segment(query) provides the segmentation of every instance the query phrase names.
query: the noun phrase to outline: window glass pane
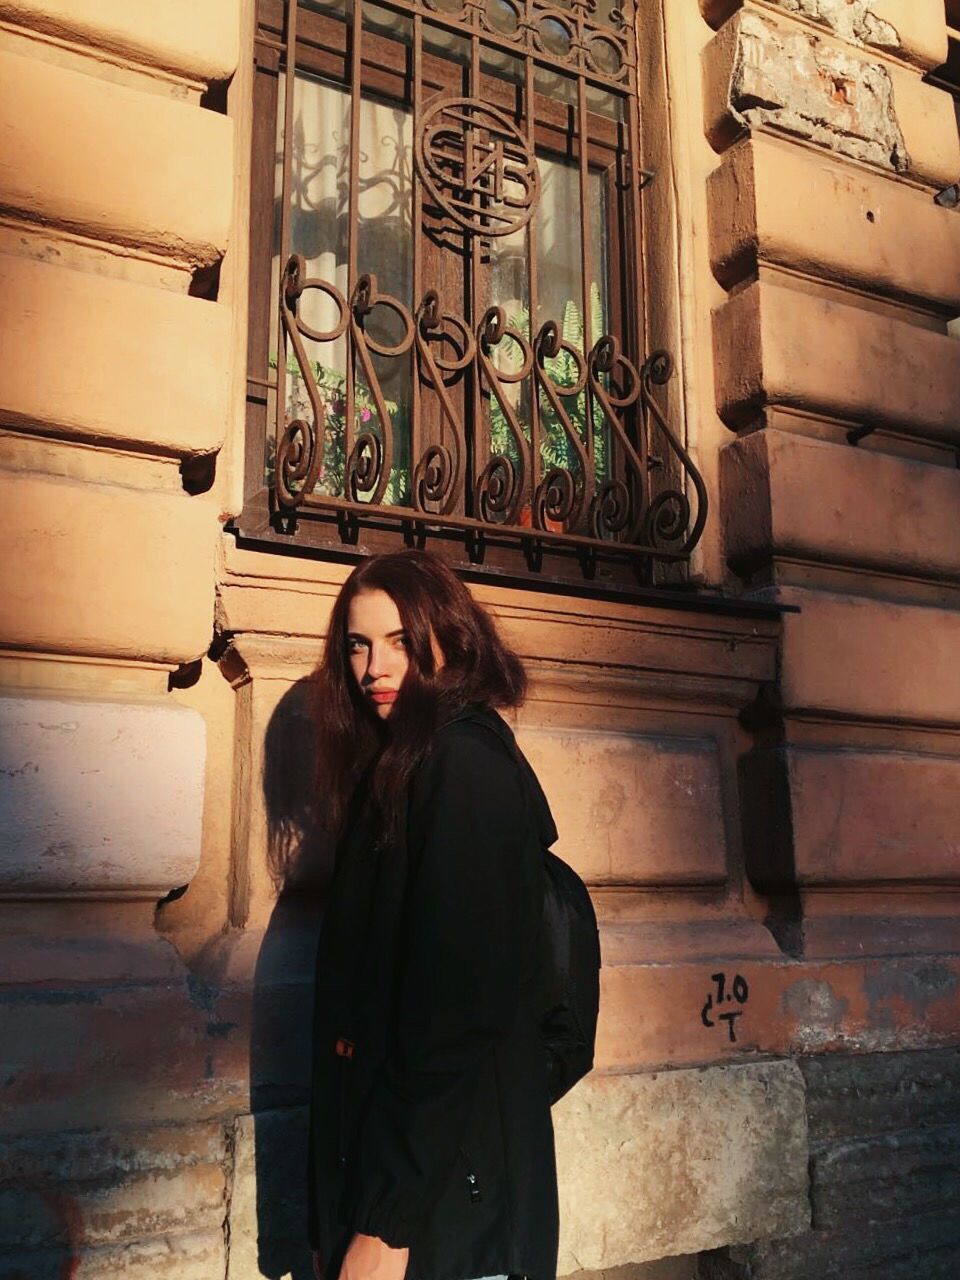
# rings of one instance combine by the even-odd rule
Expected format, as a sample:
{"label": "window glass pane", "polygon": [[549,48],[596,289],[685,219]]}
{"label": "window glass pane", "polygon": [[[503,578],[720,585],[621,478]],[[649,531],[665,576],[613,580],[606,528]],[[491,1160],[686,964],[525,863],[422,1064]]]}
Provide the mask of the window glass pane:
{"label": "window glass pane", "polygon": [[[562,339],[580,354],[584,353],[584,254],[581,235],[580,166],[569,161],[550,160],[544,155],[540,160],[540,179],[543,184],[536,219],[539,253],[539,294],[536,312],[536,329],[550,319],[557,325]],[[557,389],[568,422],[586,444],[586,392],[563,397],[563,389],[574,387],[581,378],[582,364],[565,348],[545,362],[545,370]],[[540,396],[540,421],[543,437],[540,451],[545,466],[576,469],[576,453],[559,412],[549,397]]]}
{"label": "window glass pane", "polygon": [[[348,288],[347,233],[350,96],[344,90],[300,71],[295,78],[290,155],[290,250],[305,257],[307,278],[318,278],[335,287],[345,299]],[[325,409],[326,418],[323,457],[315,491],[331,495],[342,492],[344,475],[346,339],[342,336],[331,342],[321,343],[302,338],[311,371]],[[336,329],[342,315],[333,295],[311,288],[300,299],[299,314],[310,327],[323,333]],[[287,417],[311,420],[312,410],[302,371],[288,345],[285,375]],[[280,213],[278,209],[276,273],[279,287],[279,253]],[[278,156],[278,198],[282,176],[282,151]],[[282,128],[282,105],[279,114]]]}
{"label": "window glass pane", "polygon": [[[358,185],[357,273],[375,275],[379,292],[394,298],[408,311],[412,311],[412,114],[398,105],[364,98],[360,105]],[[411,389],[411,367],[409,351],[395,356],[372,354],[373,367],[392,423],[394,460],[384,502],[404,505],[408,501]],[[407,327],[396,310],[386,305],[375,306],[364,323],[367,334],[380,345],[395,348],[402,344]],[[371,387],[358,366],[357,375],[357,430],[371,430],[381,435]]]}
{"label": "window glass pane", "polygon": [[[588,241],[591,268],[589,334],[591,347],[611,331],[609,291],[610,269],[610,238],[608,228],[611,214],[605,173],[593,167],[589,173],[589,196]],[[594,462],[597,485],[601,485],[610,475],[609,429],[597,404],[592,400],[591,409],[594,437]]]}
{"label": "window glass pane", "polygon": [[[349,156],[351,101],[347,90],[303,72],[296,73],[291,146],[291,251],[305,257],[307,276],[332,284],[344,300],[349,299]],[[411,184],[412,131],[410,113],[396,105],[363,98],[360,103],[357,208],[357,271],[376,276],[379,292],[393,296],[409,309],[412,289]],[[343,494],[346,457],[347,338],[322,343],[303,337],[305,349],[326,413],[324,457],[315,491],[332,495]],[[393,428],[395,457],[386,502],[405,501],[409,460],[410,357],[372,354],[373,366]],[[337,327],[341,312],[333,294],[308,288],[300,300],[299,315],[313,329],[327,333]],[[354,435],[365,430],[382,436],[373,390],[358,363],[356,373]],[[292,351],[288,351],[286,378],[287,413],[291,417],[312,417],[307,389]],[[366,332],[381,345],[397,345],[404,327],[388,306],[376,306],[365,322]],[[277,193],[282,177],[282,149],[277,152]],[[279,253],[274,264],[275,287],[279,287]]]}

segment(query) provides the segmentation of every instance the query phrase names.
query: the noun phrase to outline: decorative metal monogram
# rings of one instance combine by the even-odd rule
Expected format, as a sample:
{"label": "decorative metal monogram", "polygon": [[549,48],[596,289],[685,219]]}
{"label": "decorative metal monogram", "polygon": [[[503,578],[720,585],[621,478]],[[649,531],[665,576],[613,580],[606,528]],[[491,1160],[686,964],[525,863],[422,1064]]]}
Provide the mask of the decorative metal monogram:
{"label": "decorative metal monogram", "polygon": [[506,236],[524,227],[534,212],[539,190],[539,175],[536,162],[519,130],[505,114],[482,102],[468,97],[437,101],[424,112],[416,137],[416,159],[419,176],[438,206],[468,232],[485,236]]}

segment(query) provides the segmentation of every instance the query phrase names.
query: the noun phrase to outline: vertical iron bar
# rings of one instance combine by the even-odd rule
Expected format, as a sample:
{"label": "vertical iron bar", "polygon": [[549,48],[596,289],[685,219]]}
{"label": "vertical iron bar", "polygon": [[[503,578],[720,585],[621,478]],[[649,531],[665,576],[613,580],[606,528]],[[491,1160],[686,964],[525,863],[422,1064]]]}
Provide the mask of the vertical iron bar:
{"label": "vertical iron bar", "polygon": [[[358,270],[357,262],[359,210],[359,137],[362,96],[362,0],[353,0],[353,13],[351,55],[348,209],[348,274],[346,294],[349,306],[357,282]],[[348,459],[354,444],[356,401],[355,368],[355,352],[352,337],[352,319],[347,328],[346,389],[346,409],[344,443],[344,459]]]}
{"label": "vertical iron bar", "polygon": [[[482,234],[479,230],[474,233],[460,232],[468,236],[469,260],[465,265],[469,273],[469,313],[471,325],[479,343],[480,339],[477,328],[481,313],[479,292]],[[485,445],[485,454],[489,454],[487,425],[483,411],[483,399],[480,381],[479,362],[477,362],[473,379],[473,435],[475,452],[480,455],[480,445]],[[472,29],[470,41],[469,94],[473,98],[479,97],[480,81],[480,43],[476,25],[479,19],[475,11],[471,11]],[[482,209],[482,199],[475,190],[471,195],[471,203],[475,209]],[[477,476],[486,464],[485,457],[477,456],[475,475]],[[476,226],[482,225],[481,219],[476,218]],[[463,159],[466,165],[466,149]]]}
{"label": "vertical iron bar", "polygon": [[[411,162],[412,200],[411,206],[412,272],[413,286],[412,307],[415,324],[419,324],[418,311],[423,293],[420,238],[423,233],[423,196],[417,165]],[[411,388],[410,465],[411,485],[414,471],[422,454],[421,391],[416,336],[411,348]],[[415,146],[422,103],[422,17],[415,11],[413,19],[413,79],[411,139]],[[411,504],[416,505],[415,496],[411,491]]]}
{"label": "vertical iron bar", "polygon": [[[647,341],[646,328],[647,321],[644,294],[643,254],[639,204],[640,180],[639,107],[635,71],[630,72],[631,95],[627,104],[628,124],[629,218],[627,242],[623,249],[632,257],[632,291],[623,321],[626,339],[626,326],[632,322],[635,347],[634,362],[638,370],[644,362]],[[649,444],[646,413],[642,407],[635,406],[636,433],[644,496],[649,497]]]}
{"label": "vertical iron bar", "polygon": [[[528,273],[528,339],[533,344],[538,324],[538,261],[536,225],[539,210],[535,209],[526,226]],[[530,472],[531,520],[533,501],[540,479],[541,462],[539,389],[535,369],[530,370]],[[525,81],[524,90],[529,154],[536,158],[535,60],[528,50],[525,59]],[[526,0],[527,20],[531,31],[534,17],[533,0]]]}
{"label": "vertical iron bar", "polygon": [[[579,157],[580,217],[582,269],[583,343],[583,354],[585,361],[592,347],[591,302],[592,266],[588,207],[589,185],[586,85],[584,77],[581,73],[578,77],[578,121],[577,125]],[[594,462],[593,415],[592,397],[588,380],[583,392],[585,412],[586,447],[592,466]],[[582,28],[582,10],[578,10],[578,21]],[[588,505],[592,495],[585,494],[585,501]],[[588,478],[584,476],[585,487]]]}
{"label": "vertical iron bar", "polygon": [[[297,0],[286,0],[284,28],[284,110],[281,197],[281,218],[279,256],[279,280],[283,279],[287,261],[291,252],[292,200],[291,181],[293,110],[296,66]],[[286,425],[287,370],[285,330],[280,316],[279,300],[275,299],[275,316],[278,324],[276,414],[276,438],[278,443]]]}

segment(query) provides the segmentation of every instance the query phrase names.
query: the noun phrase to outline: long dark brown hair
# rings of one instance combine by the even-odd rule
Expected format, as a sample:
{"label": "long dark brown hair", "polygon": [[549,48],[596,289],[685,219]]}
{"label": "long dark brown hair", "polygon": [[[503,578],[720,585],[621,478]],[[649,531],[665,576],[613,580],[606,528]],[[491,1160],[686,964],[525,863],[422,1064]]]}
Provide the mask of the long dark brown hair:
{"label": "long dark brown hair", "polygon": [[[330,834],[339,835],[347,819],[349,802],[361,778],[374,807],[377,824],[384,835],[396,834],[403,794],[414,770],[425,757],[439,724],[469,704],[506,709],[518,705],[525,695],[527,680],[521,660],[501,639],[489,614],[475,601],[461,580],[442,560],[424,551],[408,550],[365,558],[349,575],[333,606],[323,658],[316,674],[316,715],[319,817]],[[350,667],[346,641],[348,612],[355,595],[366,590],[382,590],[395,601],[406,635],[410,663],[388,721],[381,721],[366,702]],[[434,637],[444,658],[438,671],[430,638]]]}

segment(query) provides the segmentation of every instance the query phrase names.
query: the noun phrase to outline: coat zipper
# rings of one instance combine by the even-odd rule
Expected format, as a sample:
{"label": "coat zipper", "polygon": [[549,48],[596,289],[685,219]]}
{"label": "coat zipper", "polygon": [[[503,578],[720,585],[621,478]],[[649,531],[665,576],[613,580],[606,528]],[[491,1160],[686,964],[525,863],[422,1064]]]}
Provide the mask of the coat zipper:
{"label": "coat zipper", "polygon": [[459,1152],[467,1172],[466,1178],[470,1191],[470,1199],[471,1203],[476,1203],[482,1201],[482,1194],[478,1180],[462,1147],[460,1145]]}
{"label": "coat zipper", "polygon": [[339,1165],[343,1166],[347,1164],[346,1145],[346,1065],[353,1057],[355,1045],[350,1041],[341,1037],[336,1041],[336,1051],[338,1058],[338,1137],[337,1144]]}

